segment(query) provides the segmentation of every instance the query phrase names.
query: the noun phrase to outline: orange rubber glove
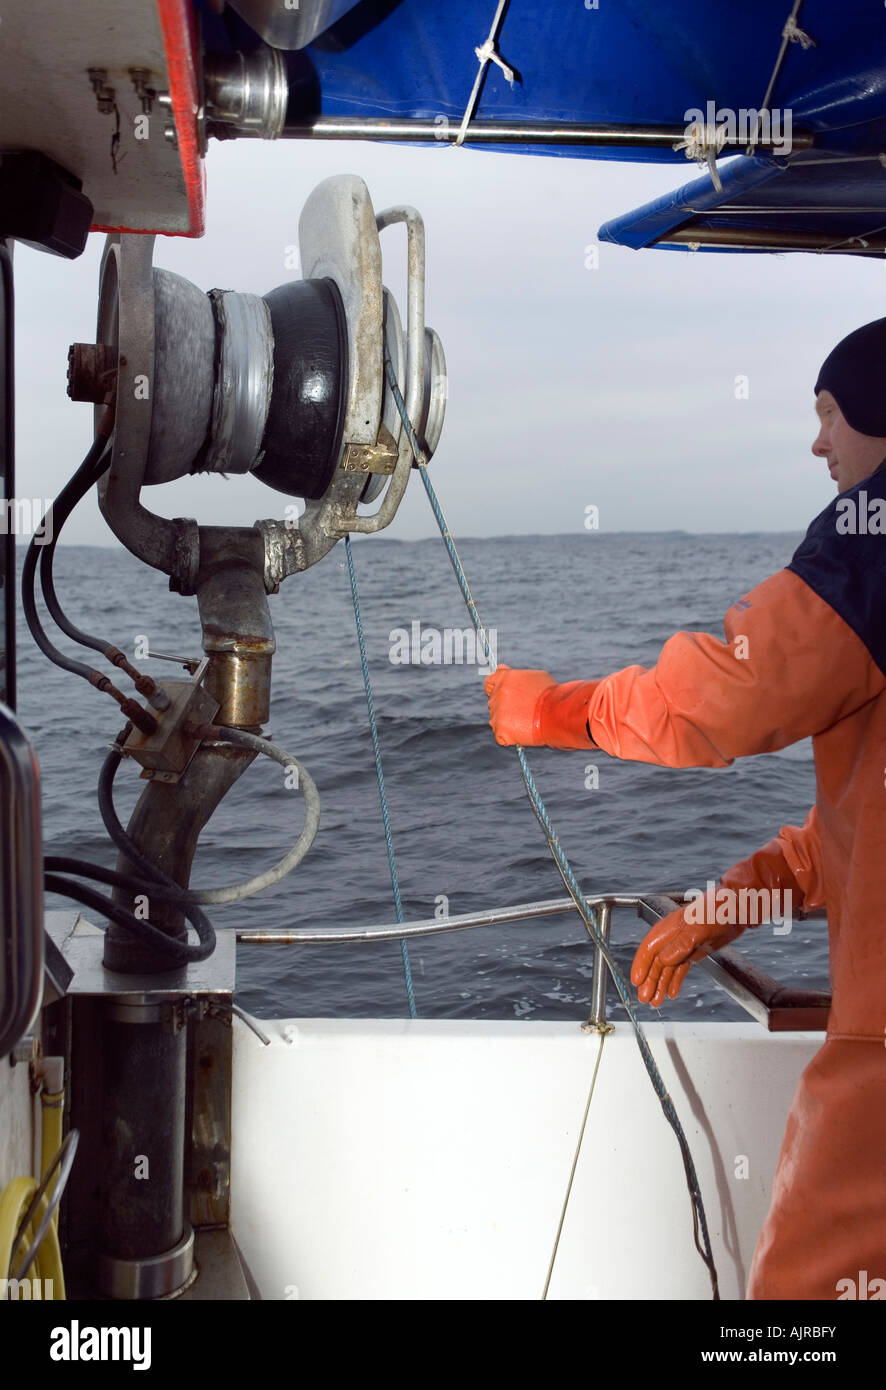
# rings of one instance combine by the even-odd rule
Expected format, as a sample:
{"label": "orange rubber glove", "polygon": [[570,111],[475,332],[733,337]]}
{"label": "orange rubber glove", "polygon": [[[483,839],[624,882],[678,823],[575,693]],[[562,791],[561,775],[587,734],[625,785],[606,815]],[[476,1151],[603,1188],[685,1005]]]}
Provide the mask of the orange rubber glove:
{"label": "orange rubber glove", "polygon": [[[766,899],[759,901],[759,911],[755,911],[755,900],[739,897],[741,889],[779,890],[782,912],[788,902],[788,912],[803,905],[803,890],[786,861],[780,840],[774,839],[748,859],[734,866],[720,880],[713,905],[708,903],[707,897],[690,902],[666,916],[650,930],[636,952],[631,971],[631,982],[636,986],[639,1001],[658,1008],[667,997],[676,998],[691,964],[736,939],[748,926],[771,920]],[[720,889],[729,889],[729,897],[720,894]],[[707,914],[707,921],[695,920]]]}
{"label": "orange rubber glove", "polygon": [[485,679],[485,689],[489,698],[490,721],[496,741],[502,745],[545,746],[561,749],[586,749],[597,747],[587,732],[588,704],[599,682],[577,681],[559,685],[547,671],[515,669],[501,665]]}

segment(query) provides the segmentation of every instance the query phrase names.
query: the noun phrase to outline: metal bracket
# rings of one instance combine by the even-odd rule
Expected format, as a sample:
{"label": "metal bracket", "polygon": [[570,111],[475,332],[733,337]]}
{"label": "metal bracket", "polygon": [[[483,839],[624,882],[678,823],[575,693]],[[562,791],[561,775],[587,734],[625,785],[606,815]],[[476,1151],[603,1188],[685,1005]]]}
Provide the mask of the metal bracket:
{"label": "metal bracket", "polygon": [[354,472],[389,475],[394,473],[399,455],[397,443],[386,426],[382,423],[379,430],[376,444],[347,444],[341,467],[345,470]]}
{"label": "metal bracket", "polygon": [[202,683],[209,661],[204,658],[191,681],[162,681],[157,684],[169,697],[169,707],[157,716],[157,727],[153,733],[147,734],[133,728],[122,750],[142,767],[141,778],[176,783],[189,765],[202,740],[185,732],[186,724],[211,723],[220,705],[204,688]]}

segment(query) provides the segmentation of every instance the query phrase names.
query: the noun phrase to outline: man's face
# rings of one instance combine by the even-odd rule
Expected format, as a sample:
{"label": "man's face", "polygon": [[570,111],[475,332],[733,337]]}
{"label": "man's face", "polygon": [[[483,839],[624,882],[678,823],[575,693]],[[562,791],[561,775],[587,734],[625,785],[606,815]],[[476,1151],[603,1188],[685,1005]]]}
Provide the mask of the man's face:
{"label": "man's face", "polygon": [[826,388],[818,394],[815,406],[821,428],[811,448],[814,455],[826,459],[831,477],[836,481],[839,493],[844,492],[871,475],[886,458],[886,438],[874,437],[859,433],[848,424],[832,394]]}

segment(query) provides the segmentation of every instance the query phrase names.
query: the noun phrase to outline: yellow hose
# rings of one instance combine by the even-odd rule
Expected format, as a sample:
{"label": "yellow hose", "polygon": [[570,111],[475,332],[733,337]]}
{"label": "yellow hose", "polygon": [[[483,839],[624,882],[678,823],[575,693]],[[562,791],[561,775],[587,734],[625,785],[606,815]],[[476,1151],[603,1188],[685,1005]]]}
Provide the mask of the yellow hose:
{"label": "yellow hose", "polygon": [[[38,1187],[32,1178],[21,1177],[11,1180],[0,1194],[0,1279],[12,1279],[12,1265],[17,1267],[33,1239],[46,1212],[52,1191],[45,1192],[32,1215],[15,1250],[13,1246],[21,1221]],[[32,1281],[39,1279],[40,1296],[45,1298],[48,1282],[53,1302],[65,1299],[65,1285],[57,1231],[58,1213],[57,1207],[25,1279],[31,1289],[35,1288]],[[48,1092],[43,1088],[40,1093],[42,1111],[41,1174],[46,1175],[62,1143],[64,1091]],[[0,1298],[9,1296],[8,1288],[4,1286]]]}
{"label": "yellow hose", "polygon": [[[31,1178],[21,1177],[11,1180],[0,1194],[0,1268],[3,1272],[0,1278],[10,1279],[12,1275],[13,1245],[22,1218],[39,1185]],[[41,1293],[46,1293],[47,1281],[51,1281],[51,1298],[56,1301],[65,1299],[65,1285],[58,1236],[54,1225],[51,1221],[26,1278],[40,1280]],[[19,1262],[33,1239],[49,1205],[49,1196],[45,1192],[23,1233],[15,1252],[15,1260]],[[4,1294],[8,1297],[8,1292],[4,1287]]]}

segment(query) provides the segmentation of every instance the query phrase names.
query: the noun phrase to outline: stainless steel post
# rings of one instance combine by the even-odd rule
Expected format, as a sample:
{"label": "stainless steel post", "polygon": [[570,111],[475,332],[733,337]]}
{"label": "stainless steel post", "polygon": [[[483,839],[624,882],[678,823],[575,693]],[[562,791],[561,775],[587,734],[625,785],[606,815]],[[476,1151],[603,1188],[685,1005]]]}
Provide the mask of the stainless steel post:
{"label": "stainless steel post", "polygon": [[[587,1022],[582,1026],[585,1031],[609,1032],[613,1026],[606,1022],[606,991],[608,979],[608,968],[602,952],[598,945],[595,949],[594,968],[590,1014]],[[611,919],[611,902],[605,901],[593,910],[595,926],[607,945],[610,939]]]}

